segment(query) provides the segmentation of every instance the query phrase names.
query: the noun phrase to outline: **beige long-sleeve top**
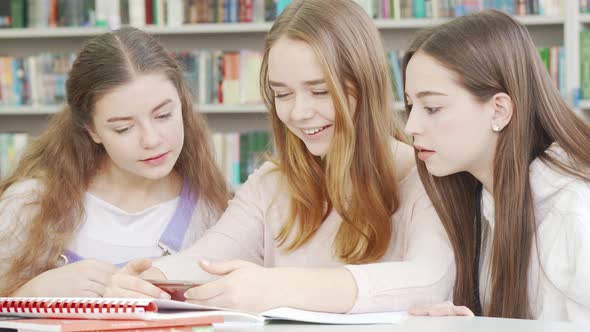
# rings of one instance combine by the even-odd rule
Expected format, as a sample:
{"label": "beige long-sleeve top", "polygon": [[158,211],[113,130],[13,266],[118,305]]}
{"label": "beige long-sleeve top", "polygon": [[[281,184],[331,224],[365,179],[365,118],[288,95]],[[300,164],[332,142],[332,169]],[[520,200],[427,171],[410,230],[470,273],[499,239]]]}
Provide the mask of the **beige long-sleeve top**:
{"label": "beige long-sleeve top", "polygon": [[288,212],[290,195],[284,177],[273,164],[267,163],[249,177],[248,181],[241,187],[220,220],[192,247],[176,255],[164,257],[154,263],[169,279],[204,280],[212,278],[199,268],[197,262],[201,259],[217,260],[240,259],[249,261],[268,267],[337,267],[344,266],[352,273],[358,289],[356,302],[351,313],[406,310],[414,305],[443,302],[450,297],[455,278],[455,268],[452,250],[445,231],[424,189],[415,168],[399,183],[401,204],[392,217],[393,232],[390,245],[384,257],[378,263],[359,265],[346,265],[333,255],[333,243],[341,221],[339,216],[334,210],[327,218],[310,241],[296,251],[286,252],[275,241]]}

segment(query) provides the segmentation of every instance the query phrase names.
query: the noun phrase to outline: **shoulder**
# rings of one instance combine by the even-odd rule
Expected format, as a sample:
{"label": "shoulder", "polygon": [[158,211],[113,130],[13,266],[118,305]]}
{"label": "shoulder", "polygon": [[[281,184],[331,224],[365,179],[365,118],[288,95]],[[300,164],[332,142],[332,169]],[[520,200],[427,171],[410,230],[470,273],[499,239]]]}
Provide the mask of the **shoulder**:
{"label": "shoulder", "polygon": [[43,184],[41,180],[37,179],[29,179],[17,182],[9,186],[5,192],[1,195],[0,200],[0,206],[8,207],[6,205],[31,203],[37,200],[41,194],[43,190]]}
{"label": "shoulder", "polygon": [[397,178],[401,181],[407,177],[412,171],[416,165],[415,159],[414,148],[411,146],[405,143],[395,139],[391,139],[391,146],[396,169]]}
{"label": "shoulder", "polygon": [[37,210],[34,205],[38,202],[40,196],[43,189],[42,181],[34,179],[27,179],[13,184],[0,196],[0,233],[5,235],[10,234],[16,235],[28,226]]}
{"label": "shoulder", "polygon": [[251,174],[249,175],[247,180],[240,188],[238,192],[243,190],[253,193],[258,193],[262,195],[271,193],[275,193],[280,186],[286,183],[285,178],[279,166],[273,162],[268,161],[263,164]]}
{"label": "shoulder", "polygon": [[[586,220],[590,220],[590,204],[588,204],[590,197],[590,183],[574,175],[569,174],[553,164],[537,158],[531,165],[530,174],[531,187],[536,207],[537,220],[541,224],[544,220],[580,218]],[[571,162],[565,151],[554,143],[545,153],[561,164],[571,166]]]}

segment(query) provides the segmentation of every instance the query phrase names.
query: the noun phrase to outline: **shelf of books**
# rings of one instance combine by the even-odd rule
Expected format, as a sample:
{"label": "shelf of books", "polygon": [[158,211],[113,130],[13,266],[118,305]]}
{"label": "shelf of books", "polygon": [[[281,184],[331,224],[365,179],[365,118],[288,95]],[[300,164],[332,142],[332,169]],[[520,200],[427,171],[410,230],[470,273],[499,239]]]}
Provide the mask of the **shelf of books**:
{"label": "shelf of books", "polygon": [[[267,33],[272,25],[270,22],[264,23],[258,23],[218,23],[184,24],[180,26],[154,26],[152,25],[140,26],[143,30],[155,35],[210,34],[234,34],[257,33]],[[78,37],[89,37],[98,35],[109,31],[111,29],[104,27],[53,27],[49,29],[45,28],[16,28],[0,30],[0,39],[28,39],[51,38]],[[375,24],[380,30],[401,29],[419,29],[438,25],[450,20],[450,18],[407,18],[405,19],[376,19]],[[559,25],[564,23],[564,17],[552,17],[532,16],[523,16],[517,18],[524,24],[530,26],[553,25]]]}
{"label": "shelf of books", "polygon": [[[0,27],[13,28],[0,31],[0,38],[10,39],[25,38],[41,38],[80,37],[96,35],[125,24],[141,27],[154,34],[160,35],[173,34],[255,33],[268,31],[273,21],[291,0],[227,0],[223,1],[199,0],[120,0],[39,1],[21,0],[2,0],[0,4]],[[505,11],[515,16],[526,25],[556,25],[564,23],[563,9],[559,1],[549,1],[541,4],[537,1],[464,1],[386,0],[356,0],[375,20],[376,26],[382,29],[414,29],[437,25],[451,18],[468,14],[487,8],[493,8]]]}
{"label": "shelf of books", "polygon": [[[244,104],[232,105],[210,104],[199,105],[195,103],[194,107],[196,111],[209,114],[229,114],[244,113],[248,114],[255,113],[266,113],[266,107],[262,104]],[[58,105],[51,105],[49,106],[45,105],[5,106],[0,105],[0,116],[17,115],[50,115],[58,112],[62,110],[62,106]]]}

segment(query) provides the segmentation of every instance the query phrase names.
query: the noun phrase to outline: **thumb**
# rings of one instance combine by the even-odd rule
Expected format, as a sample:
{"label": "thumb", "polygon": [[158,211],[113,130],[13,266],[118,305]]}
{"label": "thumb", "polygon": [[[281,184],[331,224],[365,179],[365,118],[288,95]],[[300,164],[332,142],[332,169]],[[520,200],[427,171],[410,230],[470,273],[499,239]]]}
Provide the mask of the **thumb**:
{"label": "thumb", "polygon": [[225,275],[230,273],[235,270],[249,266],[253,266],[253,263],[248,262],[240,260],[235,260],[219,262],[211,262],[207,260],[203,260],[199,262],[200,267],[206,272],[216,275]]}
{"label": "thumb", "polygon": [[134,276],[138,276],[145,271],[151,268],[152,264],[151,260],[149,259],[139,259],[131,261],[128,264],[123,267],[122,272]]}

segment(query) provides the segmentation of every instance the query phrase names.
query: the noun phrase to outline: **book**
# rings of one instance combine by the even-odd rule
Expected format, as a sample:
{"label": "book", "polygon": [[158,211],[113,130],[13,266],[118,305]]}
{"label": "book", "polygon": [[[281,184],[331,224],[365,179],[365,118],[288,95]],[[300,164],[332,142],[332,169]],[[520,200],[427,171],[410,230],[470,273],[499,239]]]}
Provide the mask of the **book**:
{"label": "book", "polygon": [[[405,312],[391,312],[360,314],[338,314],[315,312],[285,307],[273,309],[257,314],[205,306],[172,300],[148,299],[98,298],[16,298],[0,298],[0,316],[17,316],[35,318],[122,320],[135,320],[146,321],[192,319],[202,318],[204,323],[208,318],[217,322],[261,325],[269,321],[282,320],[322,324],[350,325],[355,324],[394,324],[401,323],[407,315]],[[11,320],[0,321],[0,327],[9,324]]]}
{"label": "book", "polygon": [[0,320],[0,328],[13,329],[19,331],[50,331],[73,332],[100,331],[139,331],[143,332],[170,331],[181,332],[179,331],[202,332],[214,332],[213,324],[220,322],[221,317],[202,317],[192,318],[188,318],[155,320],[156,321],[130,320],[97,320],[75,319],[30,319]]}

